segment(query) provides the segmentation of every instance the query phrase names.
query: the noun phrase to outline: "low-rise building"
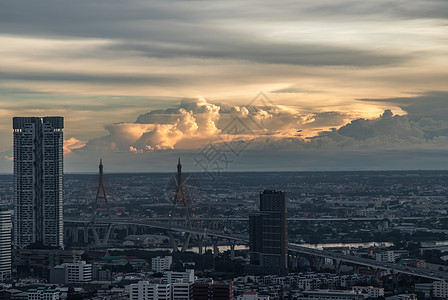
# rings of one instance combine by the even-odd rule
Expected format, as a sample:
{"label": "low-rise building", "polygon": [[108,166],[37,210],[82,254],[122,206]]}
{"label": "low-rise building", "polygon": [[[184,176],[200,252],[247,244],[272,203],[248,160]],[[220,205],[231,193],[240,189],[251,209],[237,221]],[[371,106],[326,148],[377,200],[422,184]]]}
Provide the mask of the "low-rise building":
{"label": "low-rise building", "polygon": [[367,298],[364,295],[355,293],[353,290],[315,290],[313,291],[304,291],[301,296],[300,296],[296,299],[301,300],[312,299],[319,300],[359,300]]}
{"label": "low-rise building", "polygon": [[237,300],[270,300],[270,297],[267,295],[258,295],[260,294],[256,291],[246,291],[241,295],[237,296]]}
{"label": "low-rise building", "polygon": [[28,290],[28,300],[59,300],[60,298],[60,291],[56,289],[48,289],[44,287],[40,287],[36,289],[32,289]]}
{"label": "low-rise building", "polygon": [[130,300],[189,300],[191,295],[191,287],[192,283],[170,283],[158,284],[152,283],[148,281],[140,281],[136,284],[131,284],[130,289]]}
{"label": "low-rise building", "polygon": [[192,269],[188,269],[184,272],[180,272],[168,271],[164,272],[164,282],[169,283],[177,283],[175,282],[184,283],[194,283],[195,281],[194,270]]}
{"label": "low-rise building", "polygon": [[440,298],[448,298],[448,282],[442,281],[435,281],[437,282],[433,282],[433,297]]}
{"label": "low-rise building", "polygon": [[50,268],[49,282],[55,284],[80,283],[87,283],[92,281],[92,265],[88,264],[84,261],[80,261],[75,263],[67,263]]}
{"label": "low-rise building", "polygon": [[163,257],[157,256],[159,257],[152,258],[152,263],[151,268],[153,271],[161,273],[162,272],[171,268],[172,262],[172,256],[167,256]]}
{"label": "low-rise building", "polygon": [[384,288],[375,287],[371,286],[355,286],[351,289],[356,293],[361,294],[367,294],[368,296],[368,298],[376,298],[384,296]]}

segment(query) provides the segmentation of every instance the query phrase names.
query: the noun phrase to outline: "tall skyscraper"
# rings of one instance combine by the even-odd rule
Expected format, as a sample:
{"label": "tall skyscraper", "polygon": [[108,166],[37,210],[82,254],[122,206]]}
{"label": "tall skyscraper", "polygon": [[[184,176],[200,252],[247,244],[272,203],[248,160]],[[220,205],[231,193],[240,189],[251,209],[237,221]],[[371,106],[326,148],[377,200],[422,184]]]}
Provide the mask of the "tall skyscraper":
{"label": "tall skyscraper", "polygon": [[10,276],[11,272],[11,246],[12,242],[11,235],[11,214],[8,209],[4,207],[0,207],[0,281],[2,281]]}
{"label": "tall skyscraper", "polygon": [[251,214],[249,218],[250,252],[250,262],[253,271],[261,273],[279,274],[283,274],[287,273],[287,258],[288,252],[287,229],[287,224],[286,201],[284,191],[266,190],[260,194],[260,208],[259,213]]}
{"label": "tall skyscraper", "polygon": [[47,246],[63,247],[63,137],[64,117],[13,117],[14,143],[14,243],[15,247],[22,248],[34,243],[40,243]]}

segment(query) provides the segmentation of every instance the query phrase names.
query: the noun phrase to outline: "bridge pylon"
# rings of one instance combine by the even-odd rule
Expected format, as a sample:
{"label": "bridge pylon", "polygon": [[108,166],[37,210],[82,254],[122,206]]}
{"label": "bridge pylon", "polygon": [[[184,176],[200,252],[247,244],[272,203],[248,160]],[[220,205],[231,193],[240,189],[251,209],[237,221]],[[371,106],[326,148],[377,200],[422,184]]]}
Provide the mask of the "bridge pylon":
{"label": "bridge pylon", "polygon": [[94,244],[98,246],[107,246],[109,238],[113,230],[113,226],[111,222],[105,228],[103,237],[100,237],[101,228],[105,226],[99,227],[97,224],[97,220],[100,208],[101,201],[103,202],[107,210],[107,214],[106,218],[110,221],[111,219],[111,214],[106,192],[104,185],[103,166],[102,159],[100,159],[99,168],[99,184],[98,188],[97,193],[93,207],[92,215],[90,225],[93,234],[94,240]]}
{"label": "bridge pylon", "polygon": [[[178,223],[182,218],[185,223],[184,225],[188,227],[192,227],[191,212],[190,213],[191,207],[190,207],[192,200],[191,191],[187,188],[186,183],[188,179],[183,176],[182,169],[182,165],[179,157],[177,167],[177,175],[171,178],[167,186],[167,197],[169,201],[172,201],[172,205],[171,210],[169,214],[169,232],[168,232],[171,244],[174,252],[180,251],[179,250],[176,240],[175,240],[171,229],[174,224],[174,218],[176,218]],[[191,238],[191,232],[186,235],[185,241],[180,250],[184,253],[187,249]],[[185,213],[181,215],[182,211]]]}

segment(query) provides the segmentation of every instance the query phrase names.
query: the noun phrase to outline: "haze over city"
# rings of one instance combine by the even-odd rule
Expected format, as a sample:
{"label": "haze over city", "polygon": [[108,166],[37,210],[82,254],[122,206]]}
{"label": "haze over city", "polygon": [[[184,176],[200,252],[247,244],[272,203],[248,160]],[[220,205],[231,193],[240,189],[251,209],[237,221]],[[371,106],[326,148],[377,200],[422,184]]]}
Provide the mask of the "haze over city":
{"label": "haze over city", "polygon": [[[172,171],[173,162],[181,155],[186,171],[203,171],[193,159],[210,144],[221,146],[229,140],[247,145],[238,157],[229,156],[225,171],[264,170],[293,171],[316,170],[446,169],[448,165],[446,150],[448,145],[447,66],[447,2],[438,0],[386,1],[285,1],[273,3],[266,1],[228,1],[224,3],[197,1],[65,1],[43,0],[34,2],[2,1],[0,9],[0,139],[0,173],[12,173],[12,151],[11,117],[16,116],[59,115],[65,117],[65,172],[95,172],[99,157],[103,157],[109,172],[145,172]],[[230,134],[224,130],[235,117],[247,124],[257,122],[249,131]],[[269,101],[250,103],[262,91]]]}

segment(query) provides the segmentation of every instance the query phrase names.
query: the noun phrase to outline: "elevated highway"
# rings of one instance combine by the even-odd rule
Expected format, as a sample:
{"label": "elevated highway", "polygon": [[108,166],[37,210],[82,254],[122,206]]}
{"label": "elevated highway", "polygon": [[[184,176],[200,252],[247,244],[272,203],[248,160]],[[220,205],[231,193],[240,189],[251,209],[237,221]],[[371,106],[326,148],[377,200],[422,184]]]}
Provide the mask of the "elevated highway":
{"label": "elevated highway", "polygon": [[[448,281],[448,274],[447,272],[424,269],[405,266],[400,266],[393,263],[381,262],[375,260],[342,254],[337,252],[326,250],[321,250],[310,248],[295,244],[289,243],[288,248],[289,252],[302,254],[314,257],[331,259],[337,264],[343,263],[347,264],[363,266],[379,269],[388,270],[394,273],[399,273],[434,280]],[[195,228],[179,225],[171,225],[171,228],[168,223],[161,223],[152,221],[134,220],[113,219],[109,220],[97,220],[95,225],[99,226],[103,225],[106,226],[111,224],[116,225],[132,225],[156,228],[186,233],[200,237],[208,237],[236,242],[249,243],[249,236],[240,234],[226,233],[216,230],[211,230],[204,228]],[[78,224],[85,224],[89,220],[73,219],[68,219],[64,222]]]}

